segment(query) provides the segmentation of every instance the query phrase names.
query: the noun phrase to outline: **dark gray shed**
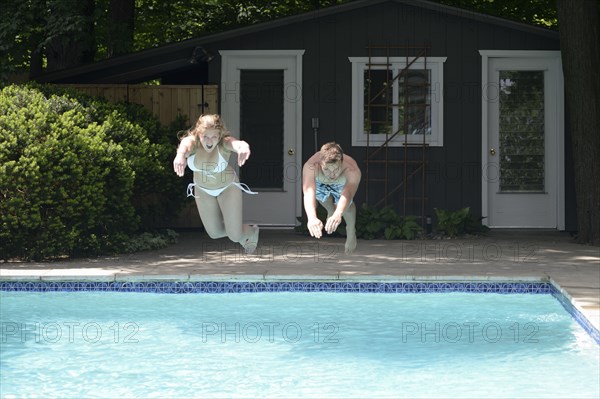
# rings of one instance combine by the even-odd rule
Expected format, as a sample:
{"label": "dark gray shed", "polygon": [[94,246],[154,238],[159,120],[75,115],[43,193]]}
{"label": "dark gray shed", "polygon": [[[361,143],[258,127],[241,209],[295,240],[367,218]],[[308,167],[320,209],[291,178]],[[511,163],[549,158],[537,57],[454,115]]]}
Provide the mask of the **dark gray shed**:
{"label": "dark gray shed", "polygon": [[269,225],[291,225],[301,213],[300,165],[323,143],[335,140],[362,166],[364,179],[355,199],[357,204],[390,205],[402,213],[424,218],[438,208],[453,210],[468,206],[491,227],[534,228],[574,230],[576,222],[570,143],[565,125],[562,73],[558,32],[420,0],[360,0],[283,19],[193,39],[39,77],[38,81],[70,83],[137,83],[158,78],[165,84],[220,84],[220,110],[233,133],[249,141],[253,149],[252,161],[241,172],[241,179],[262,194],[245,200],[245,218]]}

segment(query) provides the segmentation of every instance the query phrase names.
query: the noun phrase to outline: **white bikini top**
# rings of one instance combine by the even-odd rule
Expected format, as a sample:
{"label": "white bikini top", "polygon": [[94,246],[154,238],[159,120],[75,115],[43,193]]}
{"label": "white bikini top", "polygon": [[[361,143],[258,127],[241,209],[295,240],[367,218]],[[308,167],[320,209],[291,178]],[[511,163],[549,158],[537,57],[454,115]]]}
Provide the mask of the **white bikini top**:
{"label": "white bikini top", "polygon": [[214,169],[210,170],[211,169],[198,169],[195,164],[195,153],[191,155],[187,158],[187,164],[190,169],[195,172],[199,172],[204,173],[208,175],[212,175],[214,174],[223,172],[228,166],[228,162],[221,154],[218,147],[217,148],[218,158],[216,164],[212,162],[206,162],[202,164],[210,167],[215,165]]}

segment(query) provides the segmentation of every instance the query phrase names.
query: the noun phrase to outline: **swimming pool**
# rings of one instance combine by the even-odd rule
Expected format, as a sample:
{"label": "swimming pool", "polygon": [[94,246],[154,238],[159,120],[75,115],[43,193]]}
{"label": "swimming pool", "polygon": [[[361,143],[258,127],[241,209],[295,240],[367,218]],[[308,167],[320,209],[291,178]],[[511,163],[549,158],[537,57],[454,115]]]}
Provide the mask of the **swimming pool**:
{"label": "swimming pool", "polygon": [[2,397],[360,397],[598,397],[600,390],[597,376],[600,366],[597,331],[591,330],[552,284],[545,282],[296,282],[289,281],[199,282],[0,282],[1,337],[0,384]]}

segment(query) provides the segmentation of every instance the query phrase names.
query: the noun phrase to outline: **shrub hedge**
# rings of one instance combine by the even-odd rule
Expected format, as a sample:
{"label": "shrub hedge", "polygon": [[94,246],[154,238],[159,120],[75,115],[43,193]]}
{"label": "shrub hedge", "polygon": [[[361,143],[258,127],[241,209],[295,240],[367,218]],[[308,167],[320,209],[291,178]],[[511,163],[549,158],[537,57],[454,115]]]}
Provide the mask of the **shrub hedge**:
{"label": "shrub hedge", "polygon": [[176,137],[174,133],[165,131],[151,114],[133,104],[112,104],[71,90],[45,85],[11,86],[3,87],[0,93],[0,259],[17,258],[39,260],[64,256],[79,256],[119,251],[130,236],[152,227],[170,217],[183,205],[184,182],[173,173],[171,165]]}

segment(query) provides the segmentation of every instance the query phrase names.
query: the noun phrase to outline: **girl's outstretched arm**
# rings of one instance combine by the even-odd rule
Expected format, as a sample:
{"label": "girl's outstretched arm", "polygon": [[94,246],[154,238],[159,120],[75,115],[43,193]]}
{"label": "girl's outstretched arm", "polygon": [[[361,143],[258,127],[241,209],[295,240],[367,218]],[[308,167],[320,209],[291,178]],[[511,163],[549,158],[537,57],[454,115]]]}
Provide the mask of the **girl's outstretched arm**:
{"label": "girl's outstretched arm", "polygon": [[243,166],[245,162],[249,157],[251,153],[249,144],[244,141],[231,136],[226,136],[228,137],[223,138],[223,146],[228,150],[234,152],[238,154],[238,166]]}
{"label": "girl's outstretched arm", "polygon": [[187,154],[192,150],[195,141],[193,137],[189,136],[182,139],[177,150],[177,154],[173,162],[174,169],[175,173],[179,176],[183,176],[185,171]]}

